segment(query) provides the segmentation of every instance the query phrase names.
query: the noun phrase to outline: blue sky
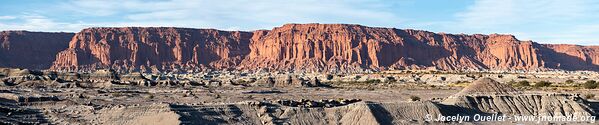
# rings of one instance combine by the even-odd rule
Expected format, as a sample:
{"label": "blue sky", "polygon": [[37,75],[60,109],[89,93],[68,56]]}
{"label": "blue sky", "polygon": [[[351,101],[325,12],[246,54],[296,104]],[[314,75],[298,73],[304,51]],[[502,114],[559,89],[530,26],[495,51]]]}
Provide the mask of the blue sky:
{"label": "blue sky", "polygon": [[167,26],[201,28],[213,28],[227,30],[243,30],[248,31],[260,29],[268,29],[288,23],[344,23],[359,24],[368,26],[418,29],[436,32],[473,34],[477,33],[486,34],[496,33],[505,34],[512,34],[522,40],[531,40],[541,43],[560,43],[590,45],[599,45],[599,2],[595,0],[342,0],[231,0],[61,0],[6,0],[0,2],[0,30],[62,31],[75,32],[87,27],[157,26]]}

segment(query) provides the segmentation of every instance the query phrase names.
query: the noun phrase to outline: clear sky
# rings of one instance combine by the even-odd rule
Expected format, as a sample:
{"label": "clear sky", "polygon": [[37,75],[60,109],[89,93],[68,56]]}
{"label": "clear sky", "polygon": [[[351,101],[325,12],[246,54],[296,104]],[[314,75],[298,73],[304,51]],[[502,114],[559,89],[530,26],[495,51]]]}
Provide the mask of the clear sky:
{"label": "clear sky", "polygon": [[492,33],[511,34],[522,40],[531,40],[542,43],[563,43],[589,45],[599,45],[599,0],[593,0],[342,0],[192,0],[1,0],[0,5],[0,30],[62,31],[75,32],[87,27],[155,26],[169,26],[199,28],[213,28],[225,30],[241,30],[248,31],[260,29],[268,29],[288,23],[348,23],[368,26],[418,29],[436,32],[476,34],[488,34]]}

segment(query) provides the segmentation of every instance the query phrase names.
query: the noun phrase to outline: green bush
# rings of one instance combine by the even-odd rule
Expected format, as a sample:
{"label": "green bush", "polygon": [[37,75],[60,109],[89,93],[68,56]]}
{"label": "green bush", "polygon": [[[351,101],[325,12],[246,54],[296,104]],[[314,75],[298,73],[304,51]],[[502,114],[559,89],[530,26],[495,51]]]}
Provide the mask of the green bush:
{"label": "green bush", "polygon": [[536,83],[535,83],[534,87],[547,87],[551,86],[552,83],[547,81],[540,81]]}
{"label": "green bush", "polygon": [[599,83],[597,83],[597,82],[593,80],[588,80],[590,81],[586,81],[583,85],[584,88],[589,89],[593,89],[597,88]]}
{"label": "green bush", "polygon": [[564,82],[570,84],[574,83],[574,81],[570,79],[569,79]]}

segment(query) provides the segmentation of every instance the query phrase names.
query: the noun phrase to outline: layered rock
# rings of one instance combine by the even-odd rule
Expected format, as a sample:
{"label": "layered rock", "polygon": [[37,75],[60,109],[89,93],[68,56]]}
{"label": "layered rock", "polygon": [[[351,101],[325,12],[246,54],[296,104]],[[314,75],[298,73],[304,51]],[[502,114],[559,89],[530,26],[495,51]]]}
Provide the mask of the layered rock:
{"label": "layered rock", "polygon": [[252,33],[235,31],[231,32],[208,29],[166,28],[149,28],[129,27],[127,28],[93,28],[85,29],[75,35],[71,41],[68,48],[56,55],[56,61],[54,61],[53,69],[84,69],[109,68],[127,70],[131,69],[166,70],[208,67],[221,69],[234,67],[239,62],[249,53],[248,44]]}
{"label": "layered rock", "polygon": [[336,107],[327,108],[319,107],[312,108],[300,107],[291,107],[263,102],[243,102],[243,103],[220,105],[171,105],[171,110],[177,112],[180,116],[181,123],[195,124],[199,123],[208,124],[263,124],[267,125],[288,124],[361,124],[369,125],[372,124],[413,124],[424,123],[424,119],[426,115],[442,115],[438,106],[431,102],[403,102],[381,103],[366,103],[362,102]]}
{"label": "layered rock", "polygon": [[579,117],[596,115],[596,113],[582,98],[577,95],[569,94],[547,93],[524,93],[517,90],[508,85],[500,83],[488,78],[483,78],[474,82],[469,86],[465,88],[460,92],[454,95],[449,97],[442,102],[444,104],[460,107],[466,109],[470,109],[484,113],[493,114],[518,115],[552,116],[574,116]]}
{"label": "layered rock", "polygon": [[0,67],[26,68],[31,69],[49,69],[55,59],[55,55],[60,51],[68,48],[68,41],[73,37],[74,33],[55,33],[39,32],[17,31],[2,31],[0,34]]}
{"label": "layered rock", "polygon": [[169,105],[165,104],[151,104],[153,105],[133,106],[111,107],[97,111],[97,115],[94,115],[94,121],[86,124],[91,124],[94,122],[105,124],[136,124],[153,125],[176,124],[182,124],[180,120],[180,116],[175,112],[170,110]]}
{"label": "layered rock", "polygon": [[537,69],[543,67],[543,61],[539,56],[539,50],[534,47],[538,44],[528,41],[520,41],[510,35],[466,35],[438,34],[430,32],[417,30],[405,30],[390,28],[367,27],[358,25],[334,24],[288,24],[269,31],[256,31],[250,45],[251,52],[247,58],[240,67],[247,68],[256,67],[280,70],[325,70],[336,69],[343,70],[366,69],[380,70],[389,69],[414,69],[433,68],[446,70],[481,69]]}
{"label": "layered rock", "polygon": [[477,95],[498,95],[496,94],[507,95],[517,94],[521,93],[510,85],[506,84],[502,84],[490,78],[480,78],[472,83],[468,86],[463,89],[463,90],[453,96]]}
{"label": "layered rock", "polygon": [[585,46],[562,44],[556,44],[554,45],[550,44],[546,44],[539,47],[542,52],[543,59],[547,61],[545,65],[546,67],[555,69],[576,70],[586,70],[599,71],[599,46]]}
{"label": "layered rock", "polygon": [[260,30],[252,32],[224,31],[207,29],[167,28],[141,28],[137,27],[121,28],[93,28],[85,29],[75,35],[67,49],[57,54],[52,69],[69,69],[86,70],[98,68],[108,68],[128,70],[135,69],[141,69],[147,71],[160,71],[208,69],[268,70],[291,71],[357,72],[402,69],[476,70],[539,70],[554,69],[577,70],[599,70],[599,61],[597,61],[599,47],[568,45],[552,45],[540,44],[530,41],[521,41],[510,35],[493,34],[489,35],[474,34],[474,35],[436,33],[418,30],[370,27],[347,24],[289,24],[270,30]]}
{"label": "layered rock", "polygon": [[19,106],[13,102],[5,100],[3,97],[0,97],[0,124],[11,125],[33,124],[49,124],[49,123],[46,119],[43,113],[37,110]]}

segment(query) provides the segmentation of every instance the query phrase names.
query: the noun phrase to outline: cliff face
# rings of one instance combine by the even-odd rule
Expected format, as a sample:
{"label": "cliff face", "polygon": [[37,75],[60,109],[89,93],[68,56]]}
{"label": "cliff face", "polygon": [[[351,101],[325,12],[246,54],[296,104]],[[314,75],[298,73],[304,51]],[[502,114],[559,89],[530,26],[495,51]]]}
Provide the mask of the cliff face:
{"label": "cliff face", "polygon": [[95,28],[85,29],[75,35],[71,41],[68,48],[56,55],[56,61],[54,61],[53,69],[79,69],[112,68],[124,70],[134,69],[157,70],[188,69],[199,69],[207,67],[220,69],[231,68],[239,63],[249,51],[248,47],[249,39],[252,33],[244,32],[229,32],[210,29],[163,28],[141,28],[134,27],[130,28]]}
{"label": "cliff face", "polygon": [[372,28],[353,25],[342,25],[338,24],[328,25],[311,24],[305,25],[290,24],[284,26],[275,28],[270,31],[257,31],[251,41],[250,47],[251,51],[248,57],[240,67],[245,69],[262,68],[282,70],[296,70],[301,69],[312,70],[335,69],[377,68],[382,64],[388,64],[393,60],[385,59],[378,59],[382,57],[394,58],[400,56],[392,53],[380,53],[384,51],[391,51],[401,44],[401,37],[392,29]]}
{"label": "cliff face", "polygon": [[576,70],[586,70],[599,71],[599,46],[581,46],[577,45],[555,44],[548,44],[539,46],[543,52],[542,54],[544,60],[547,60],[546,67],[555,69]]}
{"label": "cliff face", "polygon": [[599,71],[599,47],[568,45],[551,45],[539,44],[529,41],[521,41],[510,35],[482,35],[478,34],[472,35],[436,33],[418,30],[370,27],[346,24],[288,24],[271,30],[260,30],[252,32],[224,31],[209,29],[163,28],[141,28],[137,27],[123,28],[93,28],[85,29],[75,35],[70,42],[68,48],[57,54],[51,69],[80,69],[84,70],[98,68],[157,70],[170,70],[225,69],[256,70],[263,69],[293,71],[332,71],[357,72],[369,70],[418,69],[465,70],[542,70],[550,68],[572,70],[594,70]]}
{"label": "cliff face", "polygon": [[377,28],[354,25],[332,24],[288,24],[269,31],[257,31],[251,41],[250,47],[251,51],[247,59],[242,63],[241,68],[253,68],[257,67],[280,70],[350,70],[371,69],[376,70],[399,69],[416,69],[433,68],[446,70],[487,69],[537,69],[543,67],[543,62],[538,55],[539,51],[536,47],[536,43],[520,41],[509,35],[465,35],[437,34],[430,32],[415,30],[404,30],[389,28]]}
{"label": "cliff face", "polygon": [[16,31],[2,31],[0,34],[0,67],[13,67],[17,68],[40,69],[48,69],[52,64],[55,59],[55,55],[60,51],[68,48],[68,41],[73,37],[74,33],[48,33],[38,32]]}

